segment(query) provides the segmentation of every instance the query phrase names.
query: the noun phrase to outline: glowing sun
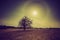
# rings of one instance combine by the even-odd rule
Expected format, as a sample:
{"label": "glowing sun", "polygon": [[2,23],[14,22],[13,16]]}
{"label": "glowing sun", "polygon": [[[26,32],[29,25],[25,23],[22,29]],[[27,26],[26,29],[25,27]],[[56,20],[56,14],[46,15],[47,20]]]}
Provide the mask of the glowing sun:
{"label": "glowing sun", "polygon": [[35,16],[36,16],[38,12],[35,10],[31,13]]}

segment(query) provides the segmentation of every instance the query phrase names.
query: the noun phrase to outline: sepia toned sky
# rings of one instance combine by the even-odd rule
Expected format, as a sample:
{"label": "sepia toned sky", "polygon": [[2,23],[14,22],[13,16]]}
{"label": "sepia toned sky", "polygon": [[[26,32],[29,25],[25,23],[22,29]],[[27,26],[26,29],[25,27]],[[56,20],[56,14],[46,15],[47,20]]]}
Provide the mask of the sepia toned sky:
{"label": "sepia toned sky", "polygon": [[32,26],[32,27],[37,28],[60,28],[60,4],[59,0],[0,0],[1,7],[0,8],[1,8],[0,11],[0,25],[14,26],[16,26],[17,27],[20,20],[25,16],[26,16],[31,19],[33,23]]}

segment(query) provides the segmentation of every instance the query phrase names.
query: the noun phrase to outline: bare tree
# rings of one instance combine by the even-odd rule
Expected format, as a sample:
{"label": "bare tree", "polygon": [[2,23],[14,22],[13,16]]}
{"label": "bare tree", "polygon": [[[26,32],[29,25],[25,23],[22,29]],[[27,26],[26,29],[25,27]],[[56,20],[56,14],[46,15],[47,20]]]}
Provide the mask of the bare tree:
{"label": "bare tree", "polygon": [[30,29],[32,22],[28,17],[27,17],[25,15],[19,23],[19,26],[23,27],[24,31],[28,26]]}

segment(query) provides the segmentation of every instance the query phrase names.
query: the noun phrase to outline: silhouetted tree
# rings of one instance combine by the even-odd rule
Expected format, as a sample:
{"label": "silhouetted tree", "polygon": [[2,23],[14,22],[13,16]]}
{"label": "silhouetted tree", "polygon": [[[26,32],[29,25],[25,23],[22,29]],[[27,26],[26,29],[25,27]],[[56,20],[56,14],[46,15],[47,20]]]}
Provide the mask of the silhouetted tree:
{"label": "silhouetted tree", "polygon": [[25,15],[22,20],[19,22],[19,26],[23,27],[24,29],[24,31],[27,27],[31,28],[32,21],[27,17]]}

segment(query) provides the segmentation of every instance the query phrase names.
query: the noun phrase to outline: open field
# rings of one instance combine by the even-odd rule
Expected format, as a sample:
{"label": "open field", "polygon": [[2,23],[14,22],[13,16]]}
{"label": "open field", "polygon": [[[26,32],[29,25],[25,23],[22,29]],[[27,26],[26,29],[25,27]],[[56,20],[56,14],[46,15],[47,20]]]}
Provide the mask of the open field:
{"label": "open field", "polygon": [[47,29],[49,28],[45,28],[41,29],[28,29],[24,31],[23,29],[0,29],[0,40],[60,40],[60,29],[58,28],[56,28],[52,29],[54,28]]}

